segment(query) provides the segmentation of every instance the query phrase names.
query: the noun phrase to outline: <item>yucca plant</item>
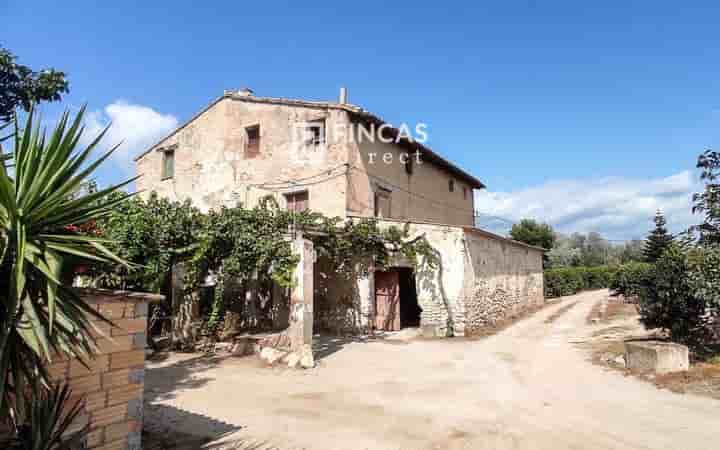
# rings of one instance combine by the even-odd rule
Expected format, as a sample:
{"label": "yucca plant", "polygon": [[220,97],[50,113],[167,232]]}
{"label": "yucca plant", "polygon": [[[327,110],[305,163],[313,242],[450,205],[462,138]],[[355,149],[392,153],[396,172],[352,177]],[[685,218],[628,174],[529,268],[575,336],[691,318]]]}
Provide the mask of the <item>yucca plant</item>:
{"label": "yucca plant", "polygon": [[13,426],[16,431],[14,435],[0,440],[0,447],[7,450],[75,450],[84,448],[88,425],[84,424],[79,427],[73,423],[82,411],[82,400],[77,400],[70,406],[70,390],[67,385],[56,385],[45,392],[41,392],[39,396],[26,393],[26,402],[28,406],[24,416],[13,418]]}
{"label": "yucca plant", "polygon": [[117,146],[91,162],[91,153],[106,133],[107,128],[88,145],[80,149],[84,108],[71,120],[68,111],[63,115],[52,132],[48,135],[34,112],[30,111],[22,127],[18,118],[13,119],[10,137],[11,151],[0,159],[0,296],[0,419],[10,417],[27,417],[26,392],[44,395],[51,386],[46,367],[58,354],[85,361],[93,356],[95,348],[91,318],[105,320],[69,287],[62,284],[60,275],[64,260],[71,257],[106,263],[124,263],[106,248],[102,239],[77,232],[74,226],[101,217],[128,196],[108,198],[108,194],[128,184],[131,180],[88,195],[77,195],[78,189],[100,164],[107,159]]}

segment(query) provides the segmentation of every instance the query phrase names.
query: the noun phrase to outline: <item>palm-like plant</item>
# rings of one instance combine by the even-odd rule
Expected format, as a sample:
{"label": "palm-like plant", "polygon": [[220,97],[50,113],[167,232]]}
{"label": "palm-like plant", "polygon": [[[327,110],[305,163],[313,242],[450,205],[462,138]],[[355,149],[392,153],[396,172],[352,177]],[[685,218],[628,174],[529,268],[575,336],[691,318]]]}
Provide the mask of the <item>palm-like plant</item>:
{"label": "palm-like plant", "polygon": [[90,161],[91,153],[105,134],[107,128],[86,147],[80,149],[79,144],[84,128],[82,124],[84,107],[72,121],[66,111],[53,131],[48,136],[31,110],[23,127],[16,117],[11,137],[12,150],[0,164],[0,417],[24,417],[26,412],[25,391],[46,392],[51,385],[45,367],[57,354],[85,360],[93,355],[95,348],[91,318],[104,319],[69,288],[62,284],[60,275],[64,258],[71,257],[97,261],[124,263],[105,247],[101,238],[79,234],[72,225],[81,224],[106,214],[118,203],[126,199],[126,195],[107,200],[108,194],[128,184],[131,180],[88,195],[76,195],[83,181],[118,147],[113,148],[95,161]]}
{"label": "palm-like plant", "polygon": [[2,448],[8,450],[75,450],[84,447],[85,436],[89,428],[87,424],[73,430],[73,423],[82,411],[82,401],[78,400],[70,406],[70,391],[67,385],[63,386],[57,385],[35,397],[28,393],[25,400],[28,405],[24,416],[15,418],[13,425],[16,430],[15,435],[0,440]]}

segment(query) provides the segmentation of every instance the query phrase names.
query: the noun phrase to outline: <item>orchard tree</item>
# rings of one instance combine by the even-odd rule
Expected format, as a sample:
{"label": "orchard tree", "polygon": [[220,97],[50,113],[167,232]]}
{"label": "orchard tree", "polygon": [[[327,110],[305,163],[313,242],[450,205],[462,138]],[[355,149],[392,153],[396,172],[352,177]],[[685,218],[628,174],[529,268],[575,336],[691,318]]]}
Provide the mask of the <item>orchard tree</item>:
{"label": "orchard tree", "polygon": [[519,223],[512,226],[510,233],[510,237],[515,240],[547,249],[552,249],[554,245],[556,237],[554,232],[551,226],[545,223],[540,223],[532,219],[522,219]]}
{"label": "orchard tree", "polygon": [[68,83],[65,77],[65,73],[51,69],[44,69],[37,72],[27,66],[16,63],[16,57],[7,49],[0,47],[0,123],[10,121],[18,107],[28,112],[33,104],[43,101],[59,101],[64,93],[68,93]]}
{"label": "orchard tree", "polygon": [[643,250],[643,255],[646,262],[652,263],[658,260],[673,241],[673,236],[669,234],[666,225],[666,221],[662,212],[658,210],[654,218],[655,227],[649,234],[646,240]]}

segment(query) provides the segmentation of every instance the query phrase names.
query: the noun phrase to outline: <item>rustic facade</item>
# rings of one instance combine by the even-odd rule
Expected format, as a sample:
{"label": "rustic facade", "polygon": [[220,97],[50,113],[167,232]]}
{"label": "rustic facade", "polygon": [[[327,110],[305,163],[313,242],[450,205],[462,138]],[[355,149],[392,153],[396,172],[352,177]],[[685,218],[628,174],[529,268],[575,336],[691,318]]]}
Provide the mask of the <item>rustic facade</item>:
{"label": "rustic facade", "polygon": [[351,279],[338,279],[324,260],[315,263],[315,327],[338,332],[372,328],[393,330],[406,326],[420,326],[431,335],[463,335],[542,300],[542,250],[474,229],[473,190],[485,187],[480,181],[374,115],[346,101],[344,95],[339,102],[317,102],[255,96],[250,90],[226,92],[185,124],[137,158],[138,189],[177,200],[189,199],[202,210],[241,203],[249,207],[271,194],[283,208],[308,209],[344,219],[379,217],[388,225],[410,223],[412,232],[426,235],[442,260],[441,269],[427,274],[398,260],[394,270]]}

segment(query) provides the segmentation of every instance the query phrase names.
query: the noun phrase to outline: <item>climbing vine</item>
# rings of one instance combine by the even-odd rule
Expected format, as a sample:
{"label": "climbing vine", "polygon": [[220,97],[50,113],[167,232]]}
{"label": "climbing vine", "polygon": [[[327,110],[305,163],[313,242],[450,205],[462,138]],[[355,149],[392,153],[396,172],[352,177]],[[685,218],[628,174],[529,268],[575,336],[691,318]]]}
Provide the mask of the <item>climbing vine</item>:
{"label": "climbing vine", "polygon": [[189,292],[197,290],[210,276],[214,279],[215,288],[213,302],[205,325],[213,331],[223,316],[225,301],[225,286],[227,279],[240,286],[240,291],[245,291],[250,283],[261,285],[269,279],[282,288],[291,288],[293,284],[293,274],[300,257],[293,252],[290,237],[295,233],[301,233],[313,243],[318,256],[328,258],[337,272],[367,274],[371,267],[383,270],[396,255],[415,265],[424,264],[434,267],[437,263],[437,257],[423,235],[410,240],[408,227],[382,227],[376,219],[363,219],[344,221],[338,217],[330,218],[311,211],[295,212],[279,208],[273,197],[267,197],[252,209],[223,207],[208,214],[198,238],[198,243],[188,263],[185,287]]}

